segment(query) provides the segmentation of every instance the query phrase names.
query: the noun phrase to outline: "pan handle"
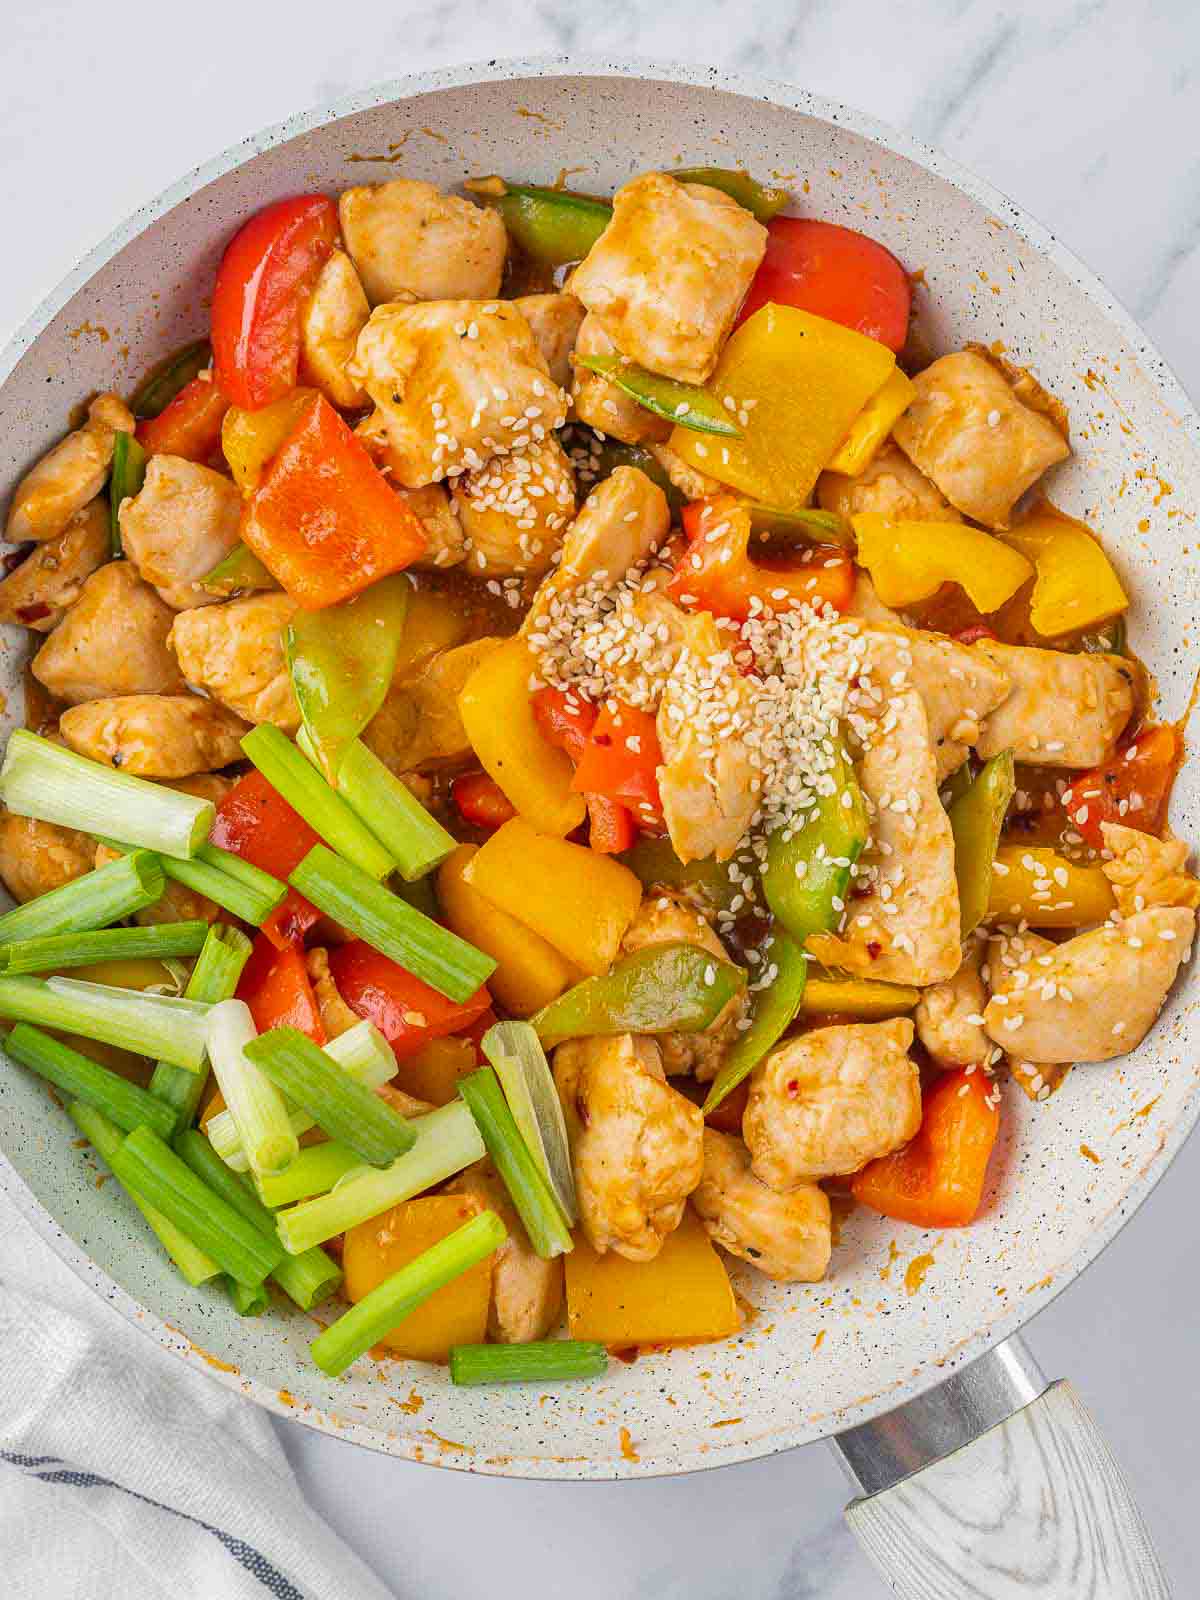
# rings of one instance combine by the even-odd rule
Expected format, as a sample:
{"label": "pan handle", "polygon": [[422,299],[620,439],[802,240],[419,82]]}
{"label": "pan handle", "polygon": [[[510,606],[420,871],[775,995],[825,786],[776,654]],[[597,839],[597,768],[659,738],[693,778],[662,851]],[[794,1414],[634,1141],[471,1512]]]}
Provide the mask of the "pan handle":
{"label": "pan handle", "polygon": [[1024,1343],[1015,1336],[899,1410],[841,1434],[831,1441],[859,1496],[846,1508],[847,1523],[896,1594],[907,1600],[1023,1600],[1034,1594],[1064,1600],[1170,1600],[1170,1586],[1124,1475],[1087,1409],[1066,1381],[1047,1385]]}

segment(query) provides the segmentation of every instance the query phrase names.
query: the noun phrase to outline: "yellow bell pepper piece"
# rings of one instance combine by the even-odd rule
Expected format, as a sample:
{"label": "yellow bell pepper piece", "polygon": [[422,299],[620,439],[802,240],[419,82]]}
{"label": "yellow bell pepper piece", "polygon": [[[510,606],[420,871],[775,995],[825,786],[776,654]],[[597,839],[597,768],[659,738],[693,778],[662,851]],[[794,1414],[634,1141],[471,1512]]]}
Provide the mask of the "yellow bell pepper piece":
{"label": "yellow bell pepper piece", "polygon": [[[479,1213],[479,1208],[471,1197],[446,1195],[409,1200],[346,1231],[343,1255],[344,1287],[350,1302],[357,1303],[375,1287]],[[424,1361],[446,1361],[453,1345],[484,1341],[491,1293],[492,1263],[491,1256],[441,1288],[381,1339],[380,1345],[391,1354]]]}
{"label": "yellow bell pepper piece", "polygon": [[461,606],[448,594],[417,587],[411,593],[393,675],[394,682],[402,683],[414,676],[438,653],[448,651],[462,643],[470,631],[470,623]]}
{"label": "yellow bell pepper piece", "polygon": [[495,999],[509,1012],[520,1018],[531,1016],[579,980],[579,974],[555,948],[522,923],[492,903],[467,880],[466,873],[479,848],[470,844],[460,846],[440,867],[437,882],[438,900],[450,929],[471,944],[491,955],[499,964],[487,983]]}
{"label": "yellow bell pepper piece", "polygon": [[894,424],[912,402],[917,392],[915,384],[898,368],[894,368],[878,392],[869,400],[835,455],[828,463],[826,470],[853,477],[862,473],[891,434]]}
{"label": "yellow bell pepper piece", "polygon": [[497,783],[523,819],[541,833],[562,837],[581,825],[586,813],[584,797],[570,789],[574,768],[565,752],[550,745],[543,737],[533,715],[529,683],[536,672],[534,659],[521,637],[511,637],[488,657],[465,684],[459,697],[459,711],[471,745],[485,770]]}
{"label": "yellow bell pepper piece", "polygon": [[415,1097],[438,1107],[448,1104],[457,1097],[459,1079],[475,1070],[478,1064],[475,1047],[469,1039],[454,1037],[430,1039],[419,1051],[399,1064],[395,1086]]}
{"label": "yellow bell pepper piece", "polygon": [[246,496],[254,491],[267,464],[276,453],[317,393],[315,389],[299,387],[278,401],[256,410],[245,410],[232,406],[224,417],[221,434],[222,450],[235,481]]}
{"label": "yellow bell pepper piece", "polygon": [[1004,534],[1004,540],[1033,562],[1037,575],[1030,602],[1030,620],[1035,630],[1045,638],[1093,628],[1126,610],[1130,601],[1103,549],[1086,525],[1062,513],[1044,501],[1024,521]]}
{"label": "yellow bell pepper piece", "polygon": [[721,1339],[739,1331],[740,1319],[727,1271],[701,1223],[688,1207],[678,1228],[667,1236],[657,1257],[647,1262],[632,1262],[611,1251],[600,1256],[580,1234],[573,1249],[564,1259],[569,1334],[572,1339],[597,1341],[614,1348]]}
{"label": "yellow bell pepper piece", "polygon": [[1023,920],[1035,928],[1071,928],[1103,922],[1116,907],[1112,887],[1099,866],[1077,864],[1051,848],[1005,844],[998,849],[993,869],[987,916],[993,921],[1008,922]]}
{"label": "yellow bell pepper piece", "polygon": [[617,956],[620,943],[640,904],[643,886],[633,872],[612,857],[537,831],[520,817],[503,824],[483,845],[466,867],[467,882],[489,901],[531,929],[587,976],[606,972]]}
{"label": "yellow bell pepper piece", "polygon": [[903,606],[929,598],[946,582],[958,582],[979,611],[987,615],[1002,606],[1035,573],[1032,565],[1023,555],[992,535],[962,523],[893,521],[878,513],[859,513],[850,518],[858,545],[857,562],[869,571],[876,590],[885,606]]}
{"label": "yellow bell pepper piece", "polygon": [[810,969],[801,1003],[801,1014],[806,1016],[835,1014],[846,1015],[865,1021],[876,1021],[903,1015],[915,1009],[920,997],[918,989],[910,986],[825,972],[815,972]]}
{"label": "yellow bell pepper piece", "polygon": [[805,508],[818,475],[841,445],[868,401],[879,392],[895,368],[895,356],[885,346],[839,324],[795,308],[767,304],[747,320],[728,341],[708,388],[723,401],[729,396],[735,404],[730,413],[744,430],[742,439],[721,439],[678,427],[673,430],[669,446],[695,469],[739,489],[758,502],[789,511]]}

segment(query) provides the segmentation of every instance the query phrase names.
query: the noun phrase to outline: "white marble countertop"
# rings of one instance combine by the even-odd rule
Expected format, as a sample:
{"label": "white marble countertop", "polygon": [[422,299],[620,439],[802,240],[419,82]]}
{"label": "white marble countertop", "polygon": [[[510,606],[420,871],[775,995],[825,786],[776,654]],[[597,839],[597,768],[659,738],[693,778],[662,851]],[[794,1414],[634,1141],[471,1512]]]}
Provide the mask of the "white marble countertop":
{"label": "white marble countertop", "polygon": [[[715,0],[612,0],[583,6],[572,0],[365,0],[341,9],[300,0],[281,6],[210,0],[200,9],[171,0],[126,0],[116,9],[79,0],[7,0],[0,103],[0,185],[11,219],[0,261],[0,342],[88,247],[176,176],[246,133],[302,107],[406,71],[481,57],[570,51],[693,60],[773,75],[856,105],[943,146],[1049,224],[1132,308],[1195,396],[1200,391],[1200,169],[1195,162],[1195,95],[1200,76],[1200,12],[1190,0],[1009,0],[916,0],[897,8],[866,0],[767,0],[736,8]],[[284,1445],[313,1501],[399,1595],[431,1600],[571,1593],[572,1600],[724,1600],[727,1596],[869,1600],[885,1591],[840,1524],[844,1488],[832,1458],[821,1448],[692,1477],[637,1484],[527,1484],[427,1471],[280,1422]],[[1200,1477],[1194,1445],[1197,1213],[1200,1147],[1194,1139],[1149,1202],[1099,1262],[1032,1326],[1029,1341],[1048,1374],[1073,1378],[1122,1459],[1180,1594],[1200,1553],[1195,1506]]]}

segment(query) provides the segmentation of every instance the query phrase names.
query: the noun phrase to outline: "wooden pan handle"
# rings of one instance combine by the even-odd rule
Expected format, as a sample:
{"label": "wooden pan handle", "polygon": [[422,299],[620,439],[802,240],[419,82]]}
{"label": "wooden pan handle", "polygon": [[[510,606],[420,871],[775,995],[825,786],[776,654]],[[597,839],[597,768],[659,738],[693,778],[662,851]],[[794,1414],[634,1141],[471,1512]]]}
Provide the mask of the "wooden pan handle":
{"label": "wooden pan handle", "polygon": [[846,1513],[849,1525],[896,1594],[908,1600],[1169,1600],[1171,1589],[1125,1477],[1089,1412],[1067,1382],[1059,1382],[951,1453],[910,1473],[892,1486],[851,1503]]}

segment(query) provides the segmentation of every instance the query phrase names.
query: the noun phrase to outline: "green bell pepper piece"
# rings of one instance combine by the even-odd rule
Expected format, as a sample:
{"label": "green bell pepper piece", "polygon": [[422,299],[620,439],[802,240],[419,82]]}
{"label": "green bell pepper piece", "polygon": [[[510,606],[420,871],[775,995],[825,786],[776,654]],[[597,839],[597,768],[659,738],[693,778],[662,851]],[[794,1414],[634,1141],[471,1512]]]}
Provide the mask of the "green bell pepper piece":
{"label": "green bell pepper piece", "polygon": [[119,522],[120,505],[125,498],[135,496],[140,492],[145,478],[147,454],[132,433],[122,431],[115,434],[109,486],[110,525],[111,550],[115,557],[123,554]]}
{"label": "green bell pepper piece", "polygon": [[620,959],[607,975],[585,979],[538,1012],[531,1020],[543,1046],[550,1047],[568,1038],[625,1033],[694,1033],[708,1027],[745,984],[745,972],[698,946],[681,942],[648,946]]}
{"label": "green bell pepper piece", "polygon": [[780,212],[790,201],[790,192],[782,188],[764,186],[744,171],[715,167],[697,167],[674,170],[669,175],[681,183],[694,183],[716,188],[729,196],[755,216],[758,221],[765,223]]}
{"label": "green bell pepper piece", "polygon": [[800,1011],[805,1015],[828,1014],[844,1014],[863,1021],[876,1021],[906,1014],[914,1009],[919,999],[919,989],[910,986],[854,977],[811,966]]}
{"label": "green bell pepper piece", "polygon": [[805,995],[809,962],[802,949],[787,933],[778,928],[761,947],[766,971],[773,964],[777,970],[769,985],[755,992],[749,1027],[740,1036],[728,1052],[704,1102],[703,1111],[706,1117],[758,1066],[782,1036],[800,1011]]}
{"label": "green bell pepper piece", "polygon": [[688,430],[734,438],[742,437],[741,429],[731,420],[731,414],[711,392],[699,386],[680,382],[649,371],[616,355],[580,355],[577,351],[574,357],[575,364],[605,377],[644,408]]}
{"label": "green bell pepper piece", "polygon": [[1074,648],[1077,653],[1128,655],[1126,616],[1120,615],[1097,628],[1080,636]]}
{"label": "green bell pepper piece", "polygon": [[239,543],[222,561],[200,580],[201,586],[216,594],[231,595],[240,591],[272,590],[279,588],[278,582],[257,556],[244,544]]}
{"label": "green bell pepper piece", "polygon": [[748,508],[752,534],[761,539],[772,539],[785,543],[835,544],[852,550],[855,546],[853,534],[848,521],[836,513],[813,508],[790,511],[758,504],[751,504]]}
{"label": "green bell pepper piece", "polygon": [[765,898],[779,925],[803,947],[809,935],[831,931],[837,926],[850,881],[850,869],[866,845],[869,831],[864,799],[843,751],[838,752],[830,772],[835,792],[818,796],[816,814],[788,837],[785,826],[769,835],[762,884]]}
{"label": "green bell pepper piece", "polygon": [[397,574],[374,583],[352,599],[317,611],[298,611],[285,631],[285,653],[304,728],[331,782],[343,747],[364,729],[381,706],[391,684],[413,586],[405,575]]}
{"label": "green bell pepper piece", "polygon": [[704,909],[711,912],[729,909],[733,899],[746,892],[731,875],[732,863],[721,863],[711,858],[681,863],[668,838],[644,835],[628,850],[618,857],[639,879],[648,890],[657,887],[696,892],[704,904]]}
{"label": "green bell pepper piece", "polygon": [[613,218],[610,203],[562,190],[504,183],[502,193],[491,199],[511,237],[524,253],[537,263],[557,267],[583,260]]}
{"label": "green bell pepper piece", "polygon": [[158,416],[186,385],[211,364],[212,354],[208,339],[200,339],[175,352],[150,375],[139,387],[130,403],[130,407],[136,419],[145,420]]}
{"label": "green bell pepper piece", "polygon": [[956,874],[960,904],[961,934],[964,939],[970,935],[986,914],[995,859],[1004,820],[1015,790],[1014,760],[1012,750],[1001,753],[986,763],[972,783],[947,809],[954,837]]}

